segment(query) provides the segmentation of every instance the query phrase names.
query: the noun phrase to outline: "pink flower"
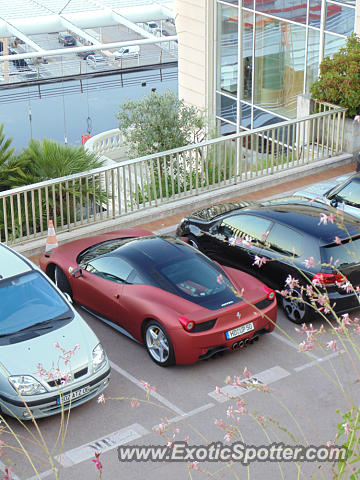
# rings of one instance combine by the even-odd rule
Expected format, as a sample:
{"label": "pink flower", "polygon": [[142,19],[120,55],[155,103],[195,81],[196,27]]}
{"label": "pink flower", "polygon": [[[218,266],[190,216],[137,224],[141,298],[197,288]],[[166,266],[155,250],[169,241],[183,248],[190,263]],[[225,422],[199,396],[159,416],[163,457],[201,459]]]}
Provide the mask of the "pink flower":
{"label": "pink flower", "polygon": [[184,439],[184,443],[188,444],[190,437],[188,436],[187,435]]}
{"label": "pink flower", "polygon": [[314,258],[312,255],[309,259],[305,259],[305,261],[303,262],[307,268],[313,266],[317,265],[316,264],[314,260]]}
{"label": "pink flower", "polygon": [[132,399],[131,402],[131,406],[132,408],[137,407],[141,406],[140,405],[139,401],[136,399]]}
{"label": "pink flower", "polygon": [[343,424],[342,425],[343,429],[344,428],[346,434],[349,435],[351,432],[352,431],[348,423],[347,422]]}
{"label": "pink flower", "polygon": [[244,376],[249,379],[252,375],[248,370],[247,367],[245,367],[243,373]]}
{"label": "pink flower", "polygon": [[197,461],[195,461],[191,463],[190,468],[191,469],[198,470],[200,469],[198,465],[199,465],[199,462]]}
{"label": "pink flower", "polygon": [[54,346],[55,348],[60,349],[61,348],[58,341],[57,340],[54,344]]}
{"label": "pink flower", "polygon": [[353,323],[350,318],[348,313],[346,313],[342,315],[342,323],[343,325],[347,325],[351,326]]}
{"label": "pink flower", "polygon": [[103,395],[105,394],[102,394],[98,397],[97,402],[97,403],[101,404],[105,404],[106,400],[105,396]]}
{"label": "pink flower", "polygon": [[299,281],[291,276],[292,275],[288,275],[288,276],[285,281],[285,284],[292,290],[297,286],[299,286]]}
{"label": "pink flower", "polygon": [[12,467],[5,467],[5,473],[4,480],[12,480],[11,471],[12,471]]}
{"label": "pink flower", "polygon": [[225,422],[222,420],[218,421],[220,420],[215,419],[214,424],[215,422],[215,426],[216,424],[219,428],[224,429],[226,428]]}
{"label": "pink flower", "polygon": [[233,407],[231,406],[229,406],[227,410],[227,412],[226,412],[228,417],[233,417]]}
{"label": "pink flower", "polygon": [[266,264],[266,263],[268,259],[265,257],[260,257],[257,255],[255,255],[253,264],[251,265],[256,265],[260,268],[262,265]]}
{"label": "pink flower", "polygon": [[101,452],[95,452],[95,459],[92,459],[92,462],[94,462],[97,470],[100,471],[102,471],[103,466],[99,459]]}
{"label": "pink flower", "polygon": [[326,349],[330,350],[337,351],[338,349],[336,342],[336,340],[331,340],[333,341],[329,341],[326,346]]}
{"label": "pink flower", "polygon": [[321,213],[320,216],[320,220],[318,224],[318,225],[322,224],[326,225],[329,223],[327,222],[334,223],[335,219],[335,218],[334,214],[327,215],[323,213]]}
{"label": "pink flower", "polygon": [[337,236],[335,236],[335,240],[334,238],[335,243],[340,245],[341,243],[342,245],[341,239]]}

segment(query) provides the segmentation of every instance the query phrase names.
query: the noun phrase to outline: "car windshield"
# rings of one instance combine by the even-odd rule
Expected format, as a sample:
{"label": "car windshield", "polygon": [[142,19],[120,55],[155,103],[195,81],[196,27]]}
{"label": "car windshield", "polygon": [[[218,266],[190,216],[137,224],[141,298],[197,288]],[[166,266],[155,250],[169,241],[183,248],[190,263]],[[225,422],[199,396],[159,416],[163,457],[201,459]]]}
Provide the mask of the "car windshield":
{"label": "car windshield", "polygon": [[176,261],[158,268],[161,274],[176,290],[178,295],[193,302],[211,309],[217,309],[233,303],[239,302],[241,298],[239,293],[221,269],[218,269],[210,263],[200,257],[193,257]]}
{"label": "car windshield", "polygon": [[40,272],[33,271],[0,281],[0,336],[8,335],[48,321],[54,319],[58,320],[63,317],[69,318],[73,315],[67,304],[49,282],[44,278]]}
{"label": "car windshield", "polygon": [[360,179],[354,179],[337,192],[336,192],[334,196],[338,202],[344,202],[351,205],[358,206],[360,205]]}

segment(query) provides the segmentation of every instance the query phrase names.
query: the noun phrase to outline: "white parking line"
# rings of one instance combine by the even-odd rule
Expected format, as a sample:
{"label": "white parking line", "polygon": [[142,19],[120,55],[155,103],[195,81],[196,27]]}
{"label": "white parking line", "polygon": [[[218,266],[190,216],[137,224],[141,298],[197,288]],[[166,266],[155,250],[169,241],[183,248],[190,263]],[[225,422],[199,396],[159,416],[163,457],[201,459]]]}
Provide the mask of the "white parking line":
{"label": "white parking line", "polygon": [[98,439],[63,453],[55,459],[64,467],[67,468],[94,457],[96,451],[102,453],[113,449],[120,445],[122,445],[139,438],[149,433],[147,429],[136,423],[130,426],[129,426]]}
{"label": "white parking line", "polygon": [[[272,332],[271,335],[272,336],[276,338],[282,342],[293,348],[297,350],[299,349],[298,344],[292,342],[288,339],[281,335],[275,332]],[[311,352],[307,351],[305,354],[309,357],[313,358],[317,360],[318,358],[316,355]]]}
{"label": "white parking line", "polygon": [[344,350],[339,350],[341,351],[334,352],[330,354],[323,357],[317,358],[315,361],[309,362],[301,366],[297,367],[294,368],[294,371],[299,372],[303,370],[311,367],[316,365],[316,364],[321,362],[326,361],[339,355],[339,353],[343,353],[346,351]]}
{"label": "white parking line", "polygon": [[[28,480],[35,480],[44,479],[48,477],[53,474],[53,470],[48,470],[33,476],[27,479]],[[55,479],[55,474],[54,477]]]}
{"label": "white parking line", "polygon": [[[166,399],[161,395],[156,392],[151,390],[150,395],[156,399],[161,403],[170,409],[175,413],[182,417],[187,414],[171,402]],[[114,362],[110,361],[111,368],[123,376],[143,390],[146,391],[145,387],[141,383],[141,382],[129,373],[114,363]]]}
{"label": "white parking line", "polygon": [[249,392],[254,390],[255,387],[251,387],[251,383],[256,384],[264,385],[268,385],[284,378],[290,375],[288,371],[279,366],[276,366],[256,374],[249,379],[246,378],[242,379],[240,383],[244,383],[248,386],[227,385],[220,389],[221,393],[217,393],[215,390],[207,394],[217,401],[221,403],[228,401],[230,398],[228,397],[236,397],[241,396]]}

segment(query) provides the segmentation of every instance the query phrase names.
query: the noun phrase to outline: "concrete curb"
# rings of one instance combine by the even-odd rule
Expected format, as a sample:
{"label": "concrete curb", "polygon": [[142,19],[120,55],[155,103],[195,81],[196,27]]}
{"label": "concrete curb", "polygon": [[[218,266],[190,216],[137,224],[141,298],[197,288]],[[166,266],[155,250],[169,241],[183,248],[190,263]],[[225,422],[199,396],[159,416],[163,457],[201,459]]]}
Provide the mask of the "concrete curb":
{"label": "concrete curb", "polygon": [[[235,185],[225,186],[216,190],[204,192],[194,196],[176,200],[156,207],[152,207],[139,211],[127,214],[115,219],[104,220],[98,223],[80,227],[72,231],[58,233],[57,238],[59,245],[74,240],[97,234],[108,232],[119,229],[124,229],[134,227],[148,222],[157,220],[216,203],[251,193],[258,190],[271,187],[328,170],[351,163],[354,160],[352,154],[342,154],[342,155],[326,159],[312,164],[304,165],[288,170],[279,171],[265,177],[260,177],[253,179],[245,180],[241,183]],[[18,246],[9,245],[20,253],[29,257],[37,255],[44,252],[45,244],[45,237],[41,239],[30,241]]]}

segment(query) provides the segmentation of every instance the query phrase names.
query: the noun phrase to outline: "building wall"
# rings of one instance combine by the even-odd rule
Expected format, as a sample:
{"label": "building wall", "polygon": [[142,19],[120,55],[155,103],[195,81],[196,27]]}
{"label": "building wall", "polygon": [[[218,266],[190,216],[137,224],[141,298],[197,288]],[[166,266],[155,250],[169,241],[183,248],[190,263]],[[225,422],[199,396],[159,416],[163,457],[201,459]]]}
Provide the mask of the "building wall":
{"label": "building wall", "polygon": [[175,21],[179,43],[178,48],[179,94],[179,98],[184,100],[187,104],[195,106],[202,110],[207,110],[209,105],[209,86],[211,86],[212,70],[212,63],[213,52],[208,47],[212,37],[212,31],[209,32],[209,27],[212,23],[211,9],[208,4],[213,2],[213,0],[174,0]]}
{"label": "building wall", "polygon": [[355,30],[360,36],[360,0],[286,0],[275,0],[264,2],[252,0],[174,0],[179,41],[179,96],[188,103],[207,110],[209,120],[215,120],[222,134],[266,125],[296,116],[296,95],[308,92],[318,73],[319,63],[324,56],[331,55],[346,43],[346,36]]}

